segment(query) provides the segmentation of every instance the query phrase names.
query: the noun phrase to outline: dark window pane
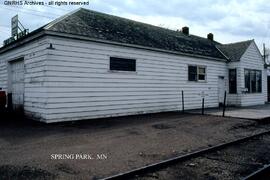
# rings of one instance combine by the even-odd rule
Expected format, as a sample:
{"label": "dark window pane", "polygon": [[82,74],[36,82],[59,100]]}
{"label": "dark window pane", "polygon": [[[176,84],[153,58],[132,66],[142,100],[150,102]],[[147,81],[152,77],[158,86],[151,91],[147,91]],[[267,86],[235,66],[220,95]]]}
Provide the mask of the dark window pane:
{"label": "dark window pane", "polygon": [[256,71],[256,92],[262,92],[262,82],[261,71]]}
{"label": "dark window pane", "polygon": [[250,85],[250,71],[249,70],[245,70],[245,89],[246,87],[248,91],[246,92],[250,93],[251,92]]}
{"label": "dark window pane", "polygon": [[110,57],[110,70],[125,71],[136,71],[136,60],[134,59],[128,59],[122,58]]}
{"label": "dark window pane", "polygon": [[253,70],[250,71],[250,76],[251,88],[251,92],[254,93],[256,92],[256,72]]}
{"label": "dark window pane", "polygon": [[206,68],[202,67],[197,68],[199,69],[199,74],[205,74],[205,69]]}
{"label": "dark window pane", "polygon": [[205,80],[205,75],[199,74],[199,75],[198,79],[201,80]]}
{"label": "dark window pane", "polygon": [[188,66],[188,80],[191,81],[197,81],[197,66]]}
{"label": "dark window pane", "polygon": [[229,93],[233,94],[237,93],[237,73],[236,69],[229,69]]}

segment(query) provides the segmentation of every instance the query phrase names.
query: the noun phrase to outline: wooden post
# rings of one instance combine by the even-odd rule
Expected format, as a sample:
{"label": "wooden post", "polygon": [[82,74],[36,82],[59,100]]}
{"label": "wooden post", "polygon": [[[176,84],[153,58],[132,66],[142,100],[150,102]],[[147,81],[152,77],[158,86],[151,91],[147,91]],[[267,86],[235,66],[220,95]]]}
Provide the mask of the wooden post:
{"label": "wooden post", "polygon": [[184,91],[182,89],[182,111],[184,114]]}
{"label": "wooden post", "polygon": [[204,115],[204,98],[202,98],[202,115]]}
{"label": "wooden post", "polygon": [[8,105],[7,103],[8,107],[8,110],[11,111],[13,110],[12,97],[12,93],[8,93]]}
{"label": "wooden post", "polygon": [[226,103],[226,90],[224,93],[224,97],[223,110],[223,115],[221,116],[225,117]]}

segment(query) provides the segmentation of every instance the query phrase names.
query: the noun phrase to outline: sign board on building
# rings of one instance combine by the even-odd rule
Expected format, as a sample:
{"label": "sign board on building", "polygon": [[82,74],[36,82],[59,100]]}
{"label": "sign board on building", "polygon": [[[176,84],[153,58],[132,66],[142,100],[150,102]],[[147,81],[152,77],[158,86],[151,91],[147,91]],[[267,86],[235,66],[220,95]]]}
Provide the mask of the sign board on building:
{"label": "sign board on building", "polygon": [[[18,15],[14,16],[11,20],[11,37],[5,40],[4,41],[4,46],[9,44],[25,36],[29,33],[29,30],[24,28],[20,22],[19,23]],[[20,28],[19,25],[23,27]]]}
{"label": "sign board on building", "polygon": [[11,20],[11,36],[13,37],[17,35],[18,33],[18,15],[14,16]]}
{"label": "sign board on building", "polygon": [[8,40],[4,40],[4,46],[9,44],[12,43],[12,42],[17,40],[25,36],[30,32],[28,31],[30,30],[26,29],[24,30],[16,35],[7,39]]}
{"label": "sign board on building", "polygon": [[203,91],[200,93],[198,94],[203,98],[204,98],[209,95]]}

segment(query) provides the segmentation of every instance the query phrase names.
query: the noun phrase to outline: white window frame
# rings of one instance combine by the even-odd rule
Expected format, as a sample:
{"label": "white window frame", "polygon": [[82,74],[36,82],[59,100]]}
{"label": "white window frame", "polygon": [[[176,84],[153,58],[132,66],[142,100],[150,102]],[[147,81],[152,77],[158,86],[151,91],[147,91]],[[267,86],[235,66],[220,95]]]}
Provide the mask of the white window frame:
{"label": "white window frame", "polygon": [[[191,82],[206,82],[207,78],[207,66],[201,65],[188,64],[188,68],[187,68],[188,74],[187,72],[188,76],[188,81]],[[189,70],[189,66],[193,66],[197,67],[197,80],[195,81],[190,81],[189,78],[189,71],[188,70]],[[201,68],[205,68],[204,69],[205,72],[203,73],[199,73],[199,69]],[[199,77],[199,75],[204,75],[205,79],[204,77],[204,80],[200,80]]]}
{"label": "white window frame", "polygon": [[[201,82],[205,82],[206,80],[206,66],[197,66],[197,81]],[[199,77],[199,75],[204,75],[204,80],[200,80]],[[203,68],[204,69],[204,73],[200,73],[199,70],[199,68]]]}

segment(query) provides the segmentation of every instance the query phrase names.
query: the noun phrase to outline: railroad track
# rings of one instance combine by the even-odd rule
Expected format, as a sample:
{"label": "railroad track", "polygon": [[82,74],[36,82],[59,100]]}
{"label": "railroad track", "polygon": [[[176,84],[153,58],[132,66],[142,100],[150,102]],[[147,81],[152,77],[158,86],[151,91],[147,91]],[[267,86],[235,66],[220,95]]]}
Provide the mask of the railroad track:
{"label": "railroad track", "polygon": [[[207,148],[193,152],[183,155],[178,156],[152,164],[148,165],[135,169],[125,172],[120,173],[115,175],[103,178],[103,180],[127,179],[136,179],[139,177],[146,177],[145,179],[149,179],[145,175],[149,174],[150,173],[157,172],[163,169],[168,168],[177,164],[186,162],[186,161],[200,157],[202,157],[210,153],[217,152],[227,148],[235,146],[249,141],[258,138],[268,135],[270,135],[270,130],[260,133],[256,134],[246,137],[242,138],[226,143],[221,144]],[[249,175],[245,175],[243,179],[247,180],[254,179],[258,179],[255,177],[258,177],[267,171],[269,172],[270,167],[266,166],[264,166],[264,167],[257,171]],[[218,159],[214,159],[212,160],[216,160]]]}
{"label": "railroad track", "polygon": [[264,179],[265,176],[269,175],[270,169],[270,164],[269,164],[267,165],[266,165],[258,170],[252,173],[244,178],[242,179],[245,180],[255,180]]}

